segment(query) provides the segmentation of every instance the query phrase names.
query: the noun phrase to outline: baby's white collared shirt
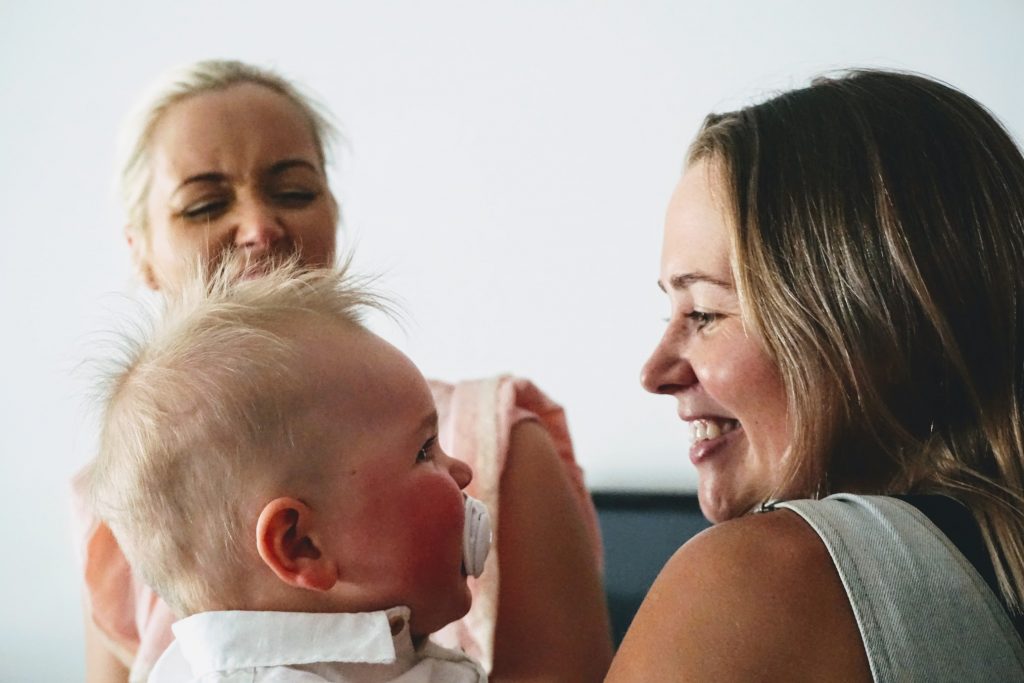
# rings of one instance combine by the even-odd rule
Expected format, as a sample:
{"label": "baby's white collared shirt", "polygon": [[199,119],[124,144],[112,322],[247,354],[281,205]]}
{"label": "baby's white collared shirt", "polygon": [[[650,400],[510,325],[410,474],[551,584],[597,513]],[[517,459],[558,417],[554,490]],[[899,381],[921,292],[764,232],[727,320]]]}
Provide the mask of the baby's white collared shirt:
{"label": "baby's white collared shirt", "polygon": [[312,613],[233,611],[199,613],[175,623],[172,628],[176,639],[156,663],[148,679],[150,683],[209,682],[281,683],[286,682],[312,683],[322,681],[338,683],[485,683],[487,678],[481,667],[463,653],[441,647],[429,641],[414,649],[409,630],[409,608],[397,607],[384,611],[361,613]]}

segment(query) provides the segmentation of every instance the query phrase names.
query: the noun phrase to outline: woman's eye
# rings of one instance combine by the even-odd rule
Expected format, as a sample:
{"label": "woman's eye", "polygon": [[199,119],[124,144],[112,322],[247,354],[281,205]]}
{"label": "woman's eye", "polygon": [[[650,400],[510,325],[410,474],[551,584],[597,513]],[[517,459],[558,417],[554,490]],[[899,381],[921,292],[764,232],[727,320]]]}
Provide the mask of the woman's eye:
{"label": "woman's eye", "polygon": [[417,453],[416,458],[416,463],[432,460],[433,458],[433,449],[438,438],[435,435],[426,441]]}
{"label": "woman's eye", "polygon": [[695,328],[699,330],[716,321],[718,318],[718,314],[694,310],[684,316],[694,324]]}
{"label": "woman's eye", "polygon": [[273,195],[277,202],[284,206],[291,207],[303,207],[308,205],[317,199],[320,195],[320,191],[301,189],[289,189],[275,192]]}
{"label": "woman's eye", "polygon": [[218,216],[224,212],[228,206],[229,202],[227,199],[217,199],[197,202],[186,207],[179,213],[182,217],[188,220],[209,219]]}

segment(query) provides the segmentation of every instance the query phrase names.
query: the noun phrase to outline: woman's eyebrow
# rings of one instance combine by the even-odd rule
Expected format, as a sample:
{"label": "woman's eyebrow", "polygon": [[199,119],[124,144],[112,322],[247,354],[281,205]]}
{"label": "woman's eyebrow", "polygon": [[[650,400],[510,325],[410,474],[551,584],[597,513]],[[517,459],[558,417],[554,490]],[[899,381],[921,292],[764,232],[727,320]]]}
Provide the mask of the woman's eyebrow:
{"label": "woman's eyebrow", "polygon": [[292,168],[299,167],[304,167],[314,172],[319,173],[320,171],[319,167],[304,159],[298,158],[287,159],[276,162],[267,171],[268,175],[278,175]]}
{"label": "woman's eyebrow", "polygon": [[683,290],[688,288],[697,283],[704,283],[713,285],[730,291],[734,288],[731,283],[720,279],[700,271],[695,271],[689,273],[677,274],[670,277],[668,281],[668,288],[660,279],[657,284],[659,288],[666,292],[670,289],[673,290]]}
{"label": "woman's eyebrow", "polygon": [[191,176],[182,181],[176,189],[175,192],[191,184],[206,182],[222,182],[227,177],[222,173],[210,171]]}
{"label": "woman's eyebrow", "polygon": [[[267,175],[279,175],[292,168],[299,167],[307,168],[316,173],[320,172],[319,168],[312,163],[304,159],[298,158],[281,160],[275,163],[267,170]],[[222,182],[227,178],[226,174],[219,172],[211,171],[194,175],[187,178],[181,182],[175,191],[177,191],[191,184],[206,182]]]}

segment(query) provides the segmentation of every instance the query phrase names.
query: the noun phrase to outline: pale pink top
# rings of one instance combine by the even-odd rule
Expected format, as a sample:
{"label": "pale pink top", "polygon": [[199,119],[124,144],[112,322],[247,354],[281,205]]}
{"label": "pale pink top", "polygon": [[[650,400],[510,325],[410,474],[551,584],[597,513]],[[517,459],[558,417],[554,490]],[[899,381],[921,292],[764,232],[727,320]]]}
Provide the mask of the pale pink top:
{"label": "pale pink top", "polygon": [[[576,494],[596,552],[595,563],[601,563],[601,546],[596,514],[575,459],[563,409],[527,380],[505,376],[453,384],[430,381],[440,416],[440,441],[446,452],[471,464],[475,474],[467,492],[486,503],[496,532],[498,525],[501,474],[507,457],[512,426],[525,419],[536,419],[549,431]],[[86,598],[93,620],[115,654],[131,668],[131,681],[142,681],[173,637],[170,626],[176,619],[166,604],[132,572],[109,528],[90,513],[85,503],[82,474],[72,482],[74,511],[84,576]],[[493,644],[499,580],[496,541],[480,579],[469,579],[474,602],[469,614],[432,636],[441,645],[461,648],[490,671],[493,660]]]}

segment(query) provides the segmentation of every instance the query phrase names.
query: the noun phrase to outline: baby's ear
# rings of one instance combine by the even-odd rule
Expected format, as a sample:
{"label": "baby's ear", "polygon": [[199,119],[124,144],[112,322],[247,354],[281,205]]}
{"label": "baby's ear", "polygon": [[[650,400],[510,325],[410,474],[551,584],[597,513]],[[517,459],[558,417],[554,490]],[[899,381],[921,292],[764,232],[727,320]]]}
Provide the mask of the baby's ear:
{"label": "baby's ear", "polygon": [[320,591],[330,590],[337,582],[337,571],[334,563],[324,556],[311,532],[314,513],[305,503],[289,496],[271,500],[262,510],[257,522],[257,549],[265,564],[286,584],[297,587]]}

